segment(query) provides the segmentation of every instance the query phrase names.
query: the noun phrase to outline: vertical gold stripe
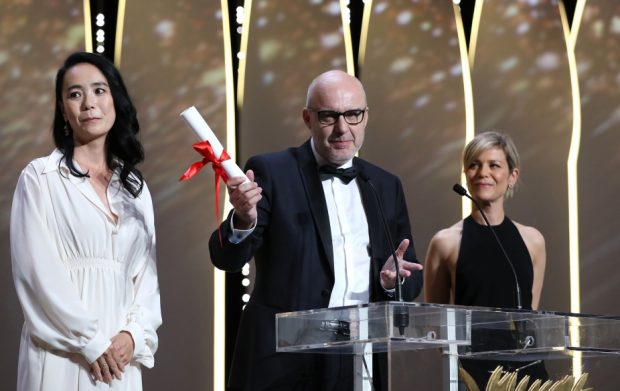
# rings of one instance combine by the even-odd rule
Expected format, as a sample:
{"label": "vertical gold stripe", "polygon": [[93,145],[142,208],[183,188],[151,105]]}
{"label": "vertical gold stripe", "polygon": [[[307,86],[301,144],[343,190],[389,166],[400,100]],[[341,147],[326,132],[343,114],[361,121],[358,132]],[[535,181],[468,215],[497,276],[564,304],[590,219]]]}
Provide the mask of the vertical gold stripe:
{"label": "vertical gold stripe", "polygon": [[114,58],[116,67],[120,67],[121,61],[122,48],[123,36],[124,20],[126,7],[126,0],[118,0],[118,6],[116,26],[115,47]]}
{"label": "vertical gold stripe", "polygon": [[[236,160],[236,131],[234,82],[233,57],[232,49],[231,34],[229,22],[228,0],[221,0],[222,8],[223,38],[224,42],[225,70],[226,96],[226,144],[227,152],[233,161]],[[225,205],[224,216],[226,216],[231,208],[228,199],[228,191],[225,194]]]}
{"label": "vertical gold stripe", "polygon": [[[579,250],[578,197],[578,175],[577,168],[579,153],[581,133],[581,111],[579,83],[575,53],[576,33],[571,35],[570,26],[564,4],[560,1],[559,9],[567,47],[567,55],[571,82],[573,114],[573,123],[570,148],[567,162],[568,186],[569,248],[570,290],[570,304],[571,312],[580,313],[580,273]],[[573,356],[573,375],[578,378],[582,372],[582,355],[578,353]],[[578,327],[579,329],[578,318],[570,334],[571,346],[580,346]],[[579,10],[576,6],[573,23],[577,22],[576,27],[580,24],[583,8]]]}
{"label": "vertical gold stripe", "polygon": [[[475,130],[473,93],[471,71],[467,49],[467,44],[459,5],[453,5],[461,62],[463,83],[465,110],[465,145],[474,138]],[[470,201],[466,197],[462,197],[462,213],[464,218],[471,214],[471,210],[472,206]],[[463,168],[461,174],[461,184],[466,187],[466,181]]]}
{"label": "vertical gold stripe", "polygon": [[372,0],[367,0],[364,5],[364,9],[362,23],[361,28],[359,45],[358,52],[358,65],[360,70],[363,68],[365,57],[368,35],[370,19],[372,14]]}
{"label": "vertical gold stripe", "polygon": [[575,45],[571,38],[570,29],[563,2],[559,2],[559,7],[567,45],[567,52],[571,82],[573,113],[573,125],[571,138],[571,142],[567,164],[569,201],[569,230],[571,290],[571,312],[580,312],[579,271],[578,215],[577,182],[577,167],[580,144],[581,132],[581,112],[579,83],[574,49]]}
{"label": "vertical gold stripe", "polygon": [[573,18],[571,26],[570,37],[569,44],[570,42],[572,50],[576,49],[575,48],[576,42],[581,23],[586,2],[586,0],[577,0],[575,6]]}
{"label": "vertical gold stripe", "polygon": [[240,111],[243,105],[244,94],[245,74],[247,59],[247,52],[250,30],[250,19],[252,3],[252,0],[244,0],[244,19],[241,38],[240,49],[242,56],[238,62],[238,68],[237,107]]}
{"label": "vertical gold stripe", "polygon": [[[225,365],[226,360],[222,359],[225,355],[226,341],[226,324],[225,320],[226,310],[225,290],[226,286],[226,272],[213,267],[213,309],[214,313],[213,320],[213,380],[214,390],[224,390],[226,386]],[[226,92],[226,149],[232,160],[236,160],[236,134],[234,82],[232,59],[232,50],[229,12],[227,0],[221,0],[222,18],[222,32],[224,43],[225,74]],[[223,217],[227,215],[231,208],[228,192],[225,192]]]}
{"label": "vertical gold stripe", "polygon": [[[468,53],[468,65],[466,69],[464,64],[463,67],[463,79],[469,81],[469,88],[472,95],[471,102],[471,106],[467,106],[467,92],[466,95],[466,118],[471,118],[471,128],[466,126],[466,135],[465,144],[472,140],[475,135],[475,125],[472,82],[471,71],[473,69],[479,31],[481,17],[484,0],[479,0],[475,2],[472,18],[470,33]],[[472,206],[471,202],[463,196],[462,202],[463,218],[471,214]],[[461,175],[461,181],[464,187],[466,185],[466,179],[463,171]],[[458,22],[462,25],[462,19],[459,11]],[[468,77],[465,76],[466,70],[468,71]],[[459,37],[459,45],[461,45],[460,39]]]}
{"label": "vertical gold stripe", "polygon": [[91,11],[90,6],[90,0],[83,0],[84,19],[84,23],[85,45],[85,52],[93,52],[92,35]]}
{"label": "vertical gold stripe", "polygon": [[479,0],[475,2],[475,4],[472,19],[470,35],[469,46],[469,63],[471,68],[473,68],[476,48],[478,36],[479,31],[480,21],[484,0]]}
{"label": "vertical gold stripe", "polygon": [[[352,41],[351,33],[350,29],[350,11],[347,6],[350,0],[340,0],[341,16],[342,25],[345,47],[345,55],[347,67],[347,73],[350,75],[355,76],[355,66],[353,58]],[[349,20],[347,20],[346,15],[349,14]],[[347,10],[349,11],[346,13],[343,11]]]}

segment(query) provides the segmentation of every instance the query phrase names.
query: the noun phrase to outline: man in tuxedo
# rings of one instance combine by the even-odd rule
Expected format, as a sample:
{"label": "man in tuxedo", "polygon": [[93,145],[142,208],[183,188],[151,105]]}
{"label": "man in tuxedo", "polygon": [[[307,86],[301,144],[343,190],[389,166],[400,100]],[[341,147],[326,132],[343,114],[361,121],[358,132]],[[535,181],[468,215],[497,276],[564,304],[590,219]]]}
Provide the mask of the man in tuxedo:
{"label": "man in tuxedo", "polygon": [[[284,353],[275,353],[275,313],[393,300],[397,275],[392,256],[393,249],[399,261],[403,300],[412,301],[422,288],[421,265],[416,262],[407,209],[401,183],[397,177],[355,155],[363,144],[368,115],[366,96],[360,81],[341,71],[328,71],[315,78],[309,86],[303,119],[312,137],[301,146],[274,153],[252,157],[246,164],[248,182],[241,177],[228,179],[227,186],[234,209],[220,227],[221,243],[217,229],[211,236],[209,246],[213,265],[227,271],[238,271],[254,256],[256,267],[255,285],[250,300],[243,313],[238,333],[229,384],[232,389],[255,390],[347,390],[353,387],[353,362],[350,356]],[[379,391],[386,383],[386,359],[373,359],[374,389]],[[390,243],[385,232],[378,202],[382,205],[394,243]]]}

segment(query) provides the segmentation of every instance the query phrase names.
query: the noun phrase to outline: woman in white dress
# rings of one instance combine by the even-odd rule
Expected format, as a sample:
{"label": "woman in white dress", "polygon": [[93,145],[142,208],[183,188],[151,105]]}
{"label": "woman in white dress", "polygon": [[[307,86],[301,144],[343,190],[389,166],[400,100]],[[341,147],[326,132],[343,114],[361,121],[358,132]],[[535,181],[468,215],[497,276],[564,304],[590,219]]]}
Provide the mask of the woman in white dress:
{"label": "woman in white dress", "polygon": [[161,323],[160,301],[155,258],[155,232],[151,196],[139,170],[135,166],[144,159],[142,146],[137,138],[139,127],[135,110],[118,70],[105,57],[90,53],[75,53],[68,57],[56,78],[56,101],[53,135],[56,148],[49,156],[33,160],[22,172],[14,194],[11,216],[11,250],[14,281],[25,319],[20,343],[17,390],[142,390],[141,366],[152,367],[158,343],[156,330]]}

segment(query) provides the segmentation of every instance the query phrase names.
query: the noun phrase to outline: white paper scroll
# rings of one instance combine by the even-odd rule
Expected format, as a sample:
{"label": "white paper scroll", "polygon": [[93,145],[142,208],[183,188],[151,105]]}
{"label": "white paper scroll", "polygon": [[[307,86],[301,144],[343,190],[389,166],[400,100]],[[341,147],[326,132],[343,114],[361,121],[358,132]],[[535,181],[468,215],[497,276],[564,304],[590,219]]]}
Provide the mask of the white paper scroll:
{"label": "white paper scroll", "polygon": [[[219,159],[224,149],[222,145],[204,119],[195,107],[196,106],[191,106],[180,114],[186,123],[197,135],[202,141],[209,141],[214,152],[218,159]],[[236,177],[242,177],[246,178],[246,181],[249,181],[242,170],[239,167],[232,159],[228,159],[221,164],[229,178]]]}

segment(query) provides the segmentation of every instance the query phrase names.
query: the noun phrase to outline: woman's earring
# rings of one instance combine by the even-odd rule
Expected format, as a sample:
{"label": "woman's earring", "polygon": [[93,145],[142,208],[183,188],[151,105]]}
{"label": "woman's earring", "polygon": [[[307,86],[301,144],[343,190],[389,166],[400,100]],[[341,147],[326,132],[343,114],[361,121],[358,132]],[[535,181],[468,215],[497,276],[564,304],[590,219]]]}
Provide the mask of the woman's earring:
{"label": "woman's earring", "polygon": [[67,122],[65,122],[64,127],[64,132],[65,136],[67,136],[68,138],[70,131],[69,132],[69,127],[67,123]]}

